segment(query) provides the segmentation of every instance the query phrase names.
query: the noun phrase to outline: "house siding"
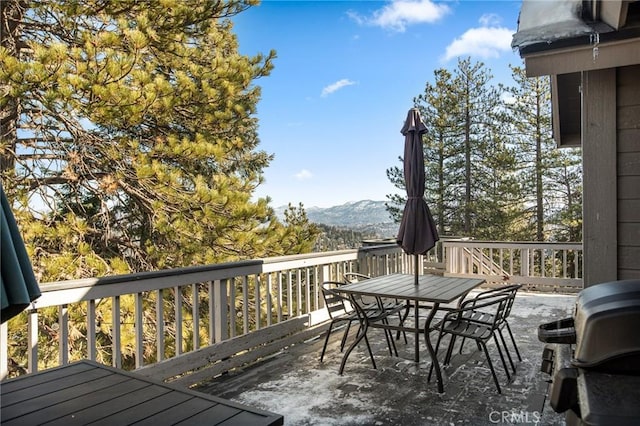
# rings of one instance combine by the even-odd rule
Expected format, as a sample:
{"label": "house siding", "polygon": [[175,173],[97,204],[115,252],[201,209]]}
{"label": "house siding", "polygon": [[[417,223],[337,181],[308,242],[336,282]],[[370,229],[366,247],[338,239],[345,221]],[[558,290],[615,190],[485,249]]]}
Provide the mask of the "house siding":
{"label": "house siding", "polygon": [[617,150],[616,156],[617,164],[617,212],[618,270],[618,279],[625,279],[640,278],[640,78],[640,65],[618,67],[617,72]]}

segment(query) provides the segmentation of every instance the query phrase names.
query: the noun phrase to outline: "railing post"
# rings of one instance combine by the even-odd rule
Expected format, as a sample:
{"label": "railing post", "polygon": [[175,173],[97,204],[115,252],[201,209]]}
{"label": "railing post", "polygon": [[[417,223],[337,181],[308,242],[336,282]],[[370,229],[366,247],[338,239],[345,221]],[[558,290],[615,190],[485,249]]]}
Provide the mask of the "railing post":
{"label": "railing post", "polygon": [[520,275],[524,277],[528,277],[529,275],[529,250],[528,248],[524,248],[522,249],[521,250],[521,271]]}
{"label": "railing post", "polygon": [[156,357],[158,362],[164,360],[164,318],[163,295],[163,290],[159,289],[156,293]]}
{"label": "railing post", "polygon": [[38,312],[35,308],[28,311],[28,366],[27,371],[30,373],[36,373],[38,370]]}
{"label": "railing post", "polygon": [[449,273],[453,272],[452,265],[453,267],[453,252],[454,248],[450,246],[445,242],[442,247],[443,253],[443,262],[445,266],[445,273]]}
{"label": "railing post", "polygon": [[328,265],[323,265],[321,269],[320,279],[320,283],[324,282],[329,280],[330,276],[330,266]]}
{"label": "railing post", "polygon": [[96,342],[96,335],[95,331],[96,323],[96,304],[94,299],[92,299],[87,301],[87,328],[86,332],[87,348],[87,355],[88,359],[92,360],[96,360],[96,351],[97,347]]}
{"label": "railing post", "polygon": [[215,329],[215,337],[216,343],[227,339],[229,334],[227,327],[228,306],[227,295],[227,287],[228,279],[214,280],[214,307]]}
{"label": "railing post", "polygon": [[305,294],[306,298],[305,303],[306,310],[305,313],[307,313],[311,312],[311,305],[312,307],[311,300],[311,283],[310,272],[309,274],[310,269],[308,267],[304,269],[304,279]]}
{"label": "railing post", "polygon": [[199,308],[199,283],[194,283],[191,285],[192,289],[192,340],[193,349],[196,350],[200,348],[200,338],[199,331],[200,327]]}
{"label": "railing post", "polygon": [[254,282],[254,295],[255,317],[255,330],[259,330],[261,327],[261,284],[259,275],[255,275],[253,280]]}
{"label": "railing post", "polygon": [[96,328],[96,304],[95,299],[92,299],[87,302],[87,344],[88,358],[95,361],[97,357]]}
{"label": "railing post", "polygon": [[144,342],[143,319],[143,294],[139,292],[135,296],[135,322],[134,326],[135,336],[135,365],[137,369],[143,366],[144,362],[143,358],[144,354]]}
{"label": "railing post", "polygon": [[283,317],[283,313],[282,309],[283,303],[283,295],[282,276],[282,272],[278,271],[276,274],[277,284],[277,322],[281,322]]}
{"label": "railing post", "polygon": [[367,260],[367,253],[364,251],[359,251],[357,255],[357,258],[358,272],[367,275],[371,275],[371,271],[369,270],[369,266]]}
{"label": "railing post", "polygon": [[272,326],[272,312],[273,308],[272,293],[272,274],[268,273],[266,276],[266,309],[267,313],[266,314],[266,326]]}
{"label": "railing post", "polygon": [[459,273],[458,267],[459,259],[459,248],[456,246],[447,246],[446,249],[445,254],[447,261],[446,271],[450,273]]}
{"label": "railing post", "polygon": [[116,368],[121,368],[122,364],[121,355],[121,346],[120,309],[120,296],[114,296],[112,299],[112,365]]}
{"label": "railing post", "polygon": [[[243,333],[249,333],[249,285],[248,276],[244,275],[242,281],[242,300],[243,304],[242,306],[243,312],[242,316],[243,320]],[[235,316],[230,317],[230,327],[235,327]],[[231,301],[233,303],[235,303],[235,294],[232,290]],[[235,283],[233,279],[229,282],[231,282],[231,287],[235,289]],[[231,333],[232,336],[235,336],[235,329]]]}
{"label": "railing post", "polygon": [[181,287],[175,285],[174,290],[175,295],[174,298],[175,326],[175,355],[182,355],[182,342],[183,341],[182,332],[183,319],[182,312],[182,292]]}
{"label": "railing post", "polygon": [[68,305],[62,305],[58,307],[58,323],[59,331],[58,329],[59,351],[59,365],[66,365],[68,362],[68,355],[69,351],[68,342]]}
{"label": "railing post", "polygon": [[295,314],[296,316],[300,316],[303,312],[302,307],[302,270],[297,268],[296,273],[296,309]]}
{"label": "railing post", "polygon": [[[291,270],[288,270],[287,273],[286,277],[287,285],[287,317],[290,318],[293,316],[293,301],[292,278],[292,274]],[[329,276],[328,274],[327,277]]]}

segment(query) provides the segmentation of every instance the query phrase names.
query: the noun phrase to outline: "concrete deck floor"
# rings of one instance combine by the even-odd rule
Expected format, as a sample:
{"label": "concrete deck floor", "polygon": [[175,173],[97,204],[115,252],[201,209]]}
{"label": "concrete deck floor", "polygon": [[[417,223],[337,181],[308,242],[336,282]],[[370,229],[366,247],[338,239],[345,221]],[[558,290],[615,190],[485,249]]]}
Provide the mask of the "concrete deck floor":
{"label": "concrete deck floor", "polygon": [[408,345],[402,339],[398,343],[399,357],[389,355],[382,330],[371,330],[370,337],[378,369],[373,369],[363,342],[351,355],[342,376],[338,374],[341,357],[339,346],[340,331],[333,332],[323,363],[318,362],[324,336],[292,346],[257,365],[201,385],[198,390],[284,415],[285,425],[496,425],[526,424],[549,425],[565,425],[564,416],[554,412],[545,400],[548,376],[539,371],[543,344],[537,340],[537,325],[570,316],[576,295],[528,293],[520,291],[516,299],[510,321],[523,360],[516,365],[516,372],[508,383],[494,344],[490,343],[489,348],[503,392],[498,395],[484,356],[472,342],[468,342],[462,355],[456,356],[449,367],[444,369],[444,394],[437,393],[435,377],[428,383],[429,358],[423,341],[420,364],[413,362],[413,337],[408,335]]}

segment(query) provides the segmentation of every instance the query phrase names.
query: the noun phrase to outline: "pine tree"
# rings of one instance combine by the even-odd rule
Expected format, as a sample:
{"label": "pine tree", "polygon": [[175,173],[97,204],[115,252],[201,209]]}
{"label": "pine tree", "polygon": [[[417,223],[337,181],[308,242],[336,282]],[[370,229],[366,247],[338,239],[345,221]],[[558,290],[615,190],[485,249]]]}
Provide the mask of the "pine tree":
{"label": "pine tree", "polygon": [[[493,239],[504,238],[511,235],[511,226],[518,213],[517,187],[514,168],[514,151],[503,134],[503,123],[505,119],[501,98],[501,88],[491,86],[492,74],[481,62],[473,64],[468,58],[459,61],[453,73],[441,68],[434,73],[434,84],[427,83],[423,93],[413,100],[421,112],[428,130],[425,136],[426,198],[431,207],[440,233],[444,235],[459,235]],[[397,187],[404,188],[400,167],[388,169],[387,175]],[[404,200],[401,196],[389,196],[391,206],[399,206]]]}
{"label": "pine tree", "polygon": [[554,166],[548,173],[550,184],[547,190],[550,208],[546,216],[550,231],[549,239],[559,241],[582,242],[582,176],[581,157],[578,148],[563,148],[554,162]]}
{"label": "pine tree", "polygon": [[[255,115],[261,89],[254,82],[269,75],[276,52],[249,57],[240,54],[230,18],[258,2],[254,0],[160,0],[138,1],[82,0],[0,0],[0,142],[2,146],[0,169],[5,190],[11,199],[36,272],[41,282],[116,274],[306,252],[311,251],[319,230],[309,222],[302,208],[291,208],[284,223],[278,221],[267,197],[252,201],[253,192],[263,180],[262,172],[273,156],[258,149],[258,123]],[[85,312],[80,304],[69,308],[72,359],[84,357]],[[100,324],[98,359],[110,364],[110,324],[108,300],[96,312]],[[122,329],[122,366],[135,365],[132,327]],[[125,325],[134,317],[133,299],[122,297],[119,317]],[[147,295],[144,302],[145,323],[153,324],[154,295]],[[46,348],[40,366],[55,364],[55,348]],[[23,359],[27,344],[17,345],[9,356],[18,362]],[[42,312],[44,326],[55,323],[56,312]],[[154,358],[152,345],[143,349],[148,362]],[[27,342],[23,331],[11,338],[18,342]],[[167,354],[175,350],[175,342],[167,339]],[[173,303],[172,295],[164,294],[165,303]],[[190,308],[184,306],[186,319]]]}
{"label": "pine tree", "polygon": [[427,83],[423,93],[413,100],[420,111],[428,130],[424,137],[425,141],[426,192],[425,196],[430,207],[440,234],[450,234],[455,233],[452,224],[453,212],[457,203],[457,195],[453,190],[455,177],[447,171],[448,166],[455,156],[453,139],[454,117],[460,112],[454,98],[451,73],[444,69],[439,69],[434,72],[434,84]]}
{"label": "pine tree", "polygon": [[495,231],[507,228],[509,220],[503,208],[504,195],[510,188],[512,153],[508,148],[508,144],[502,139],[500,130],[502,106],[500,89],[490,85],[493,77],[488,68],[481,62],[472,64],[469,58],[460,59],[452,77],[452,89],[455,102],[458,106],[451,141],[454,154],[447,168],[448,172],[457,177],[456,188],[460,202],[458,217],[451,222],[460,224],[459,233],[466,236],[495,239],[501,237]]}
{"label": "pine tree", "polygon": [[[575,149],[558,149],[552,137],[551,108],[551,95],[549,79],[544,77],[528,78],[523,68],[512,66],[512,74],[515,85],[508,89],[510,96],[508,108],[510,117],[511,137],[517,147],[518,157],[519,181],[525,195],[524,203],[527,207],[523,213],[526,225],[523,239],[534,239],[540,241],[559,237],[565,240],[569,234],[576,241],[581,241],[580,232],[576,233],[576,223],[581,223],[579,210],[581,205],[580,197],[581,191],[580,155]],[[525,231],[534,229],[534,233]]]}
{"label": "pine tree", "polygon": [[251,195],[263,179],[262,172],[273,156],[257,149],[259,142],[255,114],[260,91],[254,80],[269,75],[276,52],[248,57],[240,54],[230,18],[257,2],[250,0],[215,2],[200,0],[160,0],[140,2],[84,1],[2,1],[3,34],[0,55],[0,84],[6,93],[0,105],[2,111],[3,179],[10,194],[21,204],[20,216],[27,241],[40,247],[34,254],[34,263],[42,279],[76,278],[106,273],[147,270],[285,254],[310,249],[295,238],[312,239],[317,233],[301,215],[290,224],[278,223],[267,199],[252,200]]}
{"label": "pine tree", "polygon": [[[425,166],[427,173],[425,197],[430,205],[441,235],[460,235],[483,239],[581,241],[581,174],[579,149],[556,148],[552,138],[550,88],[548,80],[542,78],[528,79],[521,68],[513,68],[514,86],[506,88],[502,85],[493,86],[491,72],[481,63],[472,64],[470,59],[460,60],[452,73],[442,68],[434,72],[434,83],[427,83],[424,92],[414,99],[415,106],[419,108],[428,130],[424,137]],[[406,196],[388,195],[387,209],[399,220]],[[386,170],[390,181],[404,193],[404,184],[401,166]]]}

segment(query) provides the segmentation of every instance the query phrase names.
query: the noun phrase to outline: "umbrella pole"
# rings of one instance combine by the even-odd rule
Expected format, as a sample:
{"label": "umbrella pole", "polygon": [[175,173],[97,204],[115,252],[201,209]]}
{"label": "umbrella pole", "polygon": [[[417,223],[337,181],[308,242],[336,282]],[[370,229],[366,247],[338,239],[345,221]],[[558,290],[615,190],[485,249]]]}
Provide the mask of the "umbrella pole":
{"label": "umbrella pole", "polygon": [[419,273],[418,269],[419,259],[419,255],[417,254],[414,255],[414,259],[415,265],[414,263],[415,282],[416,287],[418,284],[418,279]]}

